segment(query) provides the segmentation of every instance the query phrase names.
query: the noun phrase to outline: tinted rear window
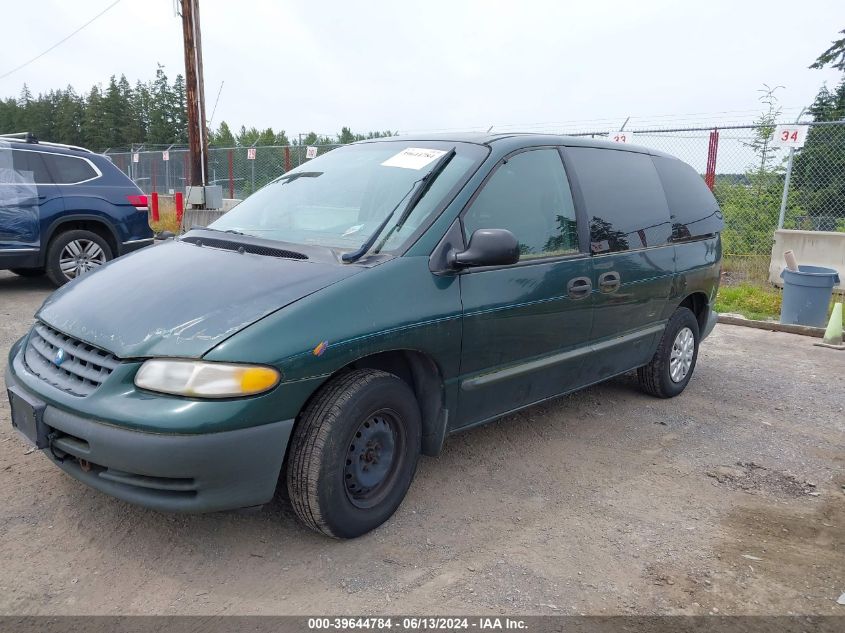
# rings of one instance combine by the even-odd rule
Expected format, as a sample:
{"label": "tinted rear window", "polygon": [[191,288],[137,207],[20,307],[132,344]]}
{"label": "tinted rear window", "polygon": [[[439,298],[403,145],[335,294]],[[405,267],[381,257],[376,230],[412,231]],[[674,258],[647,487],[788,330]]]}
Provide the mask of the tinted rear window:
{"label": "tinted rear window", "polygon": [[566,149],[583,195],[587,213],[590,219],[591,249],[594,253],[644,248],[664,245],[669,241],[671,233],[669,211],[664,193],[654,165],[649,155],[617,150],[575,147]]}
{"label": "tinted rear window", "polygon": [[672,236],[674,240],[680,240],[718,233],[723,229],[722,215],[716,200],[702,178],[693,168],[679,160],[661,157],[653,157],[653,161],[662,182],[672,217]]}
{"label": "tinted rear window", "polygon": [[44,154],[43,156],[51,173],[52,173],[54,182],[61,184],[71,184],[86,181],[97,177],[97,173],[88,162],[80,158],[58,154]]}

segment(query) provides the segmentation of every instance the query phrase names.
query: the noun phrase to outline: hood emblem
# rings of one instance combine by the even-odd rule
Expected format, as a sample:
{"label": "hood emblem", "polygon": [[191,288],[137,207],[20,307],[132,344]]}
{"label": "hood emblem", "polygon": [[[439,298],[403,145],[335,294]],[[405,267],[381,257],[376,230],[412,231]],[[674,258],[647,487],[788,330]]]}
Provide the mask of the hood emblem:
{"label": "hood emblem", "polygon": [[60,367],[66,358],[66,353],[63,348],[59,348],[56,353],[53,359],[53,363],[56,367]]}

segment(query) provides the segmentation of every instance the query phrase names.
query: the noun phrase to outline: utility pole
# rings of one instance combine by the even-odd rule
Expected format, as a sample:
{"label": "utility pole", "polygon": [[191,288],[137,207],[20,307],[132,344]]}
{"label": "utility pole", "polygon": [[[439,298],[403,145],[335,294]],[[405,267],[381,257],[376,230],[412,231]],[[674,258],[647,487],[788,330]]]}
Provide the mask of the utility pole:
{"label": "utility pole", "polygon": [[190,186],[202,186],[206,184],[208,168],[207,153],[207,136],[204,97],[204,88],[199,11],[198,0],[180,0],[184,46],[187,117],[189,152],[190,178],[186,183]]}

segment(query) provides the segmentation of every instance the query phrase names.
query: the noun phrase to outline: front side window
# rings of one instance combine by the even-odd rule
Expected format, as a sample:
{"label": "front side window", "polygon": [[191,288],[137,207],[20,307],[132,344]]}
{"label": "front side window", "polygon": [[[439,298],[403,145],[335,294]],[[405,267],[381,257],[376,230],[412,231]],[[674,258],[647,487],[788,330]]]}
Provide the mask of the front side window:
{"label": "front side window", "polygon": [[587,213],[590,219],[591,251],[597,254],[665,245],[669,241],[671,233],[670,213],[658,174],[649,155],[626,151],[584,147],[571,147],[566,150],[582,192]]}
{"label": "front side window", "polygon": [[[349,251],[357,249],[374,233],[389,214],[394,212],[375,244],[373,251],[393,251],[404,243],[440,207],[445,195],[467,178],[488,152],[484,147],[469,144],[422,141],[386,141],[351,145],[335,149],[288,172],[255,193],[209,226],[213,229],[234,231],[262,238]],[[397,225],[413,192],[440,158],[454,148],[456,152],[426,190],[401,226]]]}
{"label": "front side window", "polygon": [[98,174],[94,169],[87,161],[80,158],[58,154],[44,154],[43,156],[50,172],[53,176],[53,180],[58,184],[70,184],[79,183],[96,178]]}
{"label": "front side window", "polygon": [[481,228],[506,229],[512,232],[518,240],[522,259],[573,254],[579,251],[575,210],[569,186],[560,156],[556,149],[539,149],[519,153],[504,161],[489,178],[463,218],[465,237],[467,242],[474,231]]}

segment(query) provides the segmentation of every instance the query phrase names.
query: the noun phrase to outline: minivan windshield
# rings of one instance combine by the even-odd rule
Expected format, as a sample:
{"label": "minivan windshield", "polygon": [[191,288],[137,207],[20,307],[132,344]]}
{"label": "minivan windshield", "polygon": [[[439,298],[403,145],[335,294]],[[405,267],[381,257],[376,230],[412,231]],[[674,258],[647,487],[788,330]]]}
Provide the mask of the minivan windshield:
{"label": "minivan windshield", "polygon": [[[334,149],[291,170],[256,192],[208,227],[215,230],[228,231],[291,243],[320,246],[347,251],[361,247],[391,212],[395,211],[373,247],[374,251],[395,251],[439,209],[446,195],[465,181],[487,153],[484,147],[470,144],[449,142],[392,140],[351,145]],[[400,227],[395,226],[414,190],[444,155],[454,148],[455,153],[432,182],[426,184],[427,190]]]}

